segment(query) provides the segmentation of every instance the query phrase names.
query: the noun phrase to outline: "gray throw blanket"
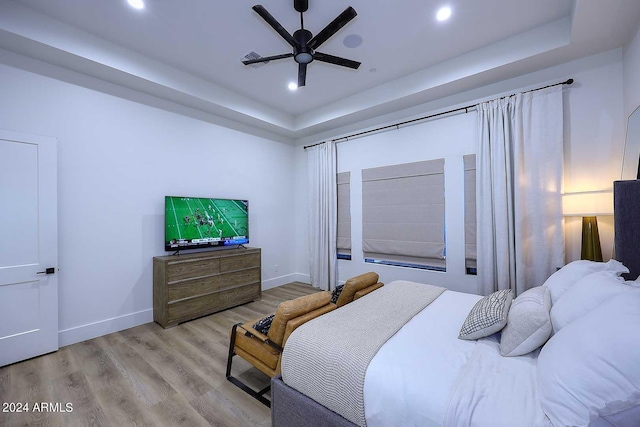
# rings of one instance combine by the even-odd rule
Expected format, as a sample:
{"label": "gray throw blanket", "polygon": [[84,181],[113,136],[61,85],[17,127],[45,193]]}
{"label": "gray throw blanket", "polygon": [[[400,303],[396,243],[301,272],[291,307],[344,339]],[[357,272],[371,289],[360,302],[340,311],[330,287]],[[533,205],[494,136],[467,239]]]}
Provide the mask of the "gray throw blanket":
{"label": "gray throw blanket", "polygon": [[405,281],[395,281],[349,304],[306,323],[294,331],[286,343],[282,357],[282,376],[285,383],[359,426],[366,426],[363,397],[365,376],[369,364],[381,346],[405,324],[440,295],[445,288]]}

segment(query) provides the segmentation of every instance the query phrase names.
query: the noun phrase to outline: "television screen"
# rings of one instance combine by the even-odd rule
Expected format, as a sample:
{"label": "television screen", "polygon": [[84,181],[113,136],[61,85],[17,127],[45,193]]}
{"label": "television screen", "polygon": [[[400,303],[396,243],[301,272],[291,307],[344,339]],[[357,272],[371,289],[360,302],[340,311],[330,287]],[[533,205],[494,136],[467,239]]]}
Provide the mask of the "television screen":
{"label": "television screen", "polygon": [[248,221],[248,200],[204,198],[165,196],[165,251],[245,244],[249,242]]}

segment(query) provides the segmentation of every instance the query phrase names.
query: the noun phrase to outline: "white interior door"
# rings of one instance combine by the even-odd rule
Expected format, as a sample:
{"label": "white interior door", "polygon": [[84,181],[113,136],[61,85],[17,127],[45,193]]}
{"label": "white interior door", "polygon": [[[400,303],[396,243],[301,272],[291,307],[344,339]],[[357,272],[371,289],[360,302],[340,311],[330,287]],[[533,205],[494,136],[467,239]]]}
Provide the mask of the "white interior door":
{"label": "white interior door", "polygon": [[53,351],[58,350],[58,300],[57,271],[57,151],[55,139],[29,135],[0,130],[0,367],[5,365]]}

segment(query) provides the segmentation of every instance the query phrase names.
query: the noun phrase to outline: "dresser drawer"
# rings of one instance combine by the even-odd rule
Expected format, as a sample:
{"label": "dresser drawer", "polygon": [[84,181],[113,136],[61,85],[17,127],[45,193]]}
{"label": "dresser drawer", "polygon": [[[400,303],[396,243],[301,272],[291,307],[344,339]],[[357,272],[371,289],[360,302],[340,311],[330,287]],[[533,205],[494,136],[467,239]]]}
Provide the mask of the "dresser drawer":
{"label": "dresser drawer", "polygon": [[174,302],[183,299],[215,292],[220,290],[223,283],[223,276],[217,275],[198,279],[184,280],[168,284],[168,302]]}
{"label": "dresser drawer", "polygon": [[224,290],[240,286],[259,283],[260,285],[261,279],[261,272],[259,266],[254,268],[248,269],[235,272],[226,273],[219,276],[220,284],[219,289]]}
{"label": "dresser drawer", "polygon": [[206,276],[215,275],[220,273],[220,258],[195,258],[193,259],[170,261],[167,266],[167,282],[170,283],[182,280]]}
{"label": "dresser drawer", "polygon": [[254,253],[241,256],[234,256],[224,257],[220,259],[220,273],[232,272],[249,268],[260,267],[261,263],[261,257],[260,253]]}
{"label": "dresser drawer", "polygon": [[261,288],[259,283],[252,285],[239,287],[223,291],[179,301],[168,304],[168,324],[175,324],[198,317],[259,299],[261,295]]}
{"label": "dresser drawer", "polygon": [[211,313],[221,309],[221,302],[220,293],[213,293],[211,294],[171,303],[168,304],[168,324],[175,324]]}
{"label": "dresser drawer", "polygon": [[258,282],[257,284],[244,286],[220,292],[218,295],[220,296],[220,309],[225,309],[239,305],[239,301],[249,302],[261,298],[261,286]]}

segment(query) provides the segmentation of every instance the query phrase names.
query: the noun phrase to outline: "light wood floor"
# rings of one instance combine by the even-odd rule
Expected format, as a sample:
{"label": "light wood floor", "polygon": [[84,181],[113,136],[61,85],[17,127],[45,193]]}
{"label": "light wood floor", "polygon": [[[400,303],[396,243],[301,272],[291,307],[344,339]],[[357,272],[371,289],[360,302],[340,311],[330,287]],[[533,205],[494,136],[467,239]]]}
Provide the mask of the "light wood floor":
{"label": "light wood floor", "polygon": [[[56,352],[0,368],[0,403],[28,403],[29,413],[5,413],[0,407],[0,426],[271,426],[270,410],[225,379],[230,330],[233,324],[273,313],[280,302],[315,292],[311,286],[300,283],[293,283],[264,291],[261,300],[202,318],[165,330],[154,322],[62,348]],[[270,379],[236,355],[231,374],[257,389],[267,386]],[[72,412],[33,412],[33,404],[42,402],[59,403],[64,408],[67,403],[72,404]]]}

